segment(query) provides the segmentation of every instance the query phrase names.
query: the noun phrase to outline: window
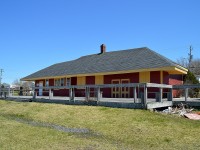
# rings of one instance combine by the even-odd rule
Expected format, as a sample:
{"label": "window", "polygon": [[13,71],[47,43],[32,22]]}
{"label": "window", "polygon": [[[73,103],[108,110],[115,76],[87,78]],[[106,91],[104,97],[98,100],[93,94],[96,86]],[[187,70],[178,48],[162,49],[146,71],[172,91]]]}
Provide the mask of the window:
{"label": "window", "polygon": [[60,83],[61,81],[61,86],[64,86],[64,80],[65,82],[64,78],[61,78]]}
{"label": "window", "polygon": [[71,79],[69,78],[67,78],[66,82],[66,86],[70,86],[71,84]]}
{"label": "window", "polygon": [[49,85],[49,80],[47,78],[45,81],[45,86],[48,87]]}
{"label": "window", "polygon": [[55,84],[53,85],[57,86],[60,86],[60,79],[55,79]]}

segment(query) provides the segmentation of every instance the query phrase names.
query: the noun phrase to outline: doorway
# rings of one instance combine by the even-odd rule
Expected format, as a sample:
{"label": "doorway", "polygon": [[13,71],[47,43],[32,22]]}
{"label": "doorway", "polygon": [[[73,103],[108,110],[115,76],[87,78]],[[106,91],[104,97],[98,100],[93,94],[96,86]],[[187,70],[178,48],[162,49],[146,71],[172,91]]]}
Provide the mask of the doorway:
{"label": "doorway", "polygon": [[[111,94],[112,98],[129,98],[130,96],[130,88],[128,87],[113,87],[111,91]],[[114,79],[113,81],[112,79],[112,84],[126,84],[130,83],[130,80],[128,79]]]}

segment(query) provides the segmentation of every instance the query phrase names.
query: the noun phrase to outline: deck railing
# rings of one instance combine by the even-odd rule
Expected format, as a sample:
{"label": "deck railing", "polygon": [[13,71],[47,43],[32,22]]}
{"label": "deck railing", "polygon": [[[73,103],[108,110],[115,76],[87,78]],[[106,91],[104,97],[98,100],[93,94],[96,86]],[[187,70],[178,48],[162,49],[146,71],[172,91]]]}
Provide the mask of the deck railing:
{"label": "deck railing", "polygon": [[[54,92],[53,94],[54,89],[67,89],[69,90],[69,94],[68,96],[71,101],[74,101],[76,96],[77,96],[76,89],[82,89],[83,94],[85,98],[85,100],[91,100],[93,96],[93,100],[99,101],[103,98],[102,94],[103,96],[102,90],[106,88],[111,90],[113,88],[128,88],[130,89],[132,94],[131,95],[130,99],[132,99],[134,103],[136,103],[140,100],[139,104],[140,103],[146,105],[149,96],[147,95],[151,95],[153,94],[157,102],[162,102],[163,100],[163,95],[167,95],[165,96],[169,102],[173,100],[173,90],[180,90],[184,91],[185,102],[186,101],[188,100],[188,93],[190,89],[200,89],[200,84],[190,85],[167,85],[163,84],[147,83],[129,83],[127,84],[112,84],[92,85],[81,85],[61,86],[55,86],[35,87],[31,87],[32,90],[18,90],[17,94],[18,93],[22,93],[24,95],[32,95],[32,99],[33,97],[34,99],[38,96],[39,90],[45,91],[51,100],[54,96]],[[5,97],[5,98],[14,94],[15,92],[9,88],[0,88],[0,97]],[[151,88],[155,89],[157,90],[152,91]]]}
{"label": "deck railing", "polygon": [[[48,90],[49,94],[49,99],[52,99],[53,95],[53,89],[68,89],[69,91],[69,99],[72,101],[74,101],[76,96],[76,90],[74,89],[84,89],[85,91],[84,90],[85,99],[88,100],[90,99],[91,91],[90,89],[95,89],[91,92],[95,93],[93,95],[93,97],[98,101],[102,99],[102,89],[107,88],[129,88],[132,90],[133,96],[132,98],[134,103],[138,102],[138,99],[140,99],[140,103],[146,105],[148,97],[148,94],[154,93],[155,95],[156,101],[161,102],[163,101],[163,93],[166,93],[167,95],[167,100],[172,101],[173,97],[172,92],[172,85],[159,84],[147,83],[130,83],[126,84],[113,84],[93,85],[80,85],[62,86],[58,86],[38,87],[33,87],[34,93],[33,98],[36,98],[38,94],[39,90],[43,89]],[[149,91],[150,88],[154,88],[159,89],[158,92],[153,92]],[[167,92],[163,92],[163,89],[168,89]]]}

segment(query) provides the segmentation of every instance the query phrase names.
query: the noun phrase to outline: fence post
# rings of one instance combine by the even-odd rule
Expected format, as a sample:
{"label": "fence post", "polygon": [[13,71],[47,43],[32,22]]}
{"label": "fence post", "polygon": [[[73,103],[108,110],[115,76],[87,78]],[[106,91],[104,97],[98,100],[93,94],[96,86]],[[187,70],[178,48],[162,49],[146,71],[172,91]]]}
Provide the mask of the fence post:
{"label": "fence post", "polygon": [[97,100],[98,102],[101,98],[101,96],[100,87],[97,87]]}
{"label": "fence post", "polygon": [[72,88],[69,88],[69,100],[72,100]]}
{"label": "fence post", "polygon": [[72,100],[74,100],[75,93],[74,95],[74,91],[71,87],[69,90],[69,96],[70,100],[74,101]]}
{"label": "fence post", "polygon": [[187,101],[188,95],[188,88],[185,88],[185,101]]}
{"label": "fence post", "polygon": [[134,103],[136,103],[137,98],[137,94],[136,87],[133,87],[134,100]]}
{"label": "fence post", "polygon": [[49,89],[49,99],[52,99],[52,96],[51,89]]}
{"label": "fence post", "polygon": [[159,88],[159,102],[162,102],[162,97],[163,89],[161,88]]}
{"label": "fence post", "polygon": [[170,92],[168,97],[168,101],[173,101],[173,90],[174,89],[170,88]]}
{"label": "fence post", "polygon": [[37,94],[35,90],[33,92],[33,99],[36,99],[36,96]]}
{"label": "fence post", "polygon": [[86,86],[85,93],[86,100],[89,100],[90,94],[90,89],[91,88],[87,87]]}
{"label": "fence post", "polygon": [[7,96],[7,91],[5,87],[4,92],[4,97],[6,100]]}
{"label": "fence post", "polygon": [[10,87],[8,87],[8,97],[10,97]]}
{"label": "fence post", "polygon": [[144,97],[143,102],[146,109],[147,101],[147,92],[148,92],[146,84],[144,86]]}

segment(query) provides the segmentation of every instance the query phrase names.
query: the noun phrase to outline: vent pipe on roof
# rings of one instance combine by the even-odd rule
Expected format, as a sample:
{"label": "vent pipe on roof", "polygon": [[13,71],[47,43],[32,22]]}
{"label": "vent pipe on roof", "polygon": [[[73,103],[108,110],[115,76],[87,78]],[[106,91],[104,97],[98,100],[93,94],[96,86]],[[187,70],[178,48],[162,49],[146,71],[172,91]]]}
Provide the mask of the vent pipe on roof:
{"label": "vent pipe on roof", "polygon": [[106,52],[106,47],[103,43],[100,47],[101,53],[102,54]]}

